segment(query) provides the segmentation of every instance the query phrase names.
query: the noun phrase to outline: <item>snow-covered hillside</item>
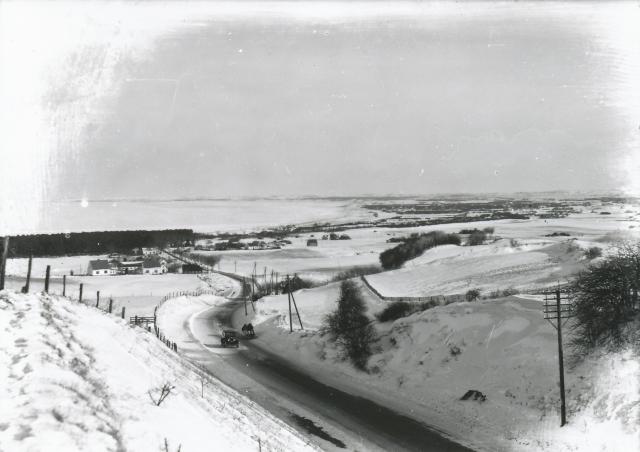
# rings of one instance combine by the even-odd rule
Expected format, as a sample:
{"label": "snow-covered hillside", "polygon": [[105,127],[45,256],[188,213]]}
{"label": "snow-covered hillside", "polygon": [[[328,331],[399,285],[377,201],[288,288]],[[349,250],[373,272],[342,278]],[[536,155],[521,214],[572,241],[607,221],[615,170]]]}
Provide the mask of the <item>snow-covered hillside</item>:
{"label": "snow-covered hillside", "polygon": [[512,245],[510,241],[502,239],[488,244],[476,246],[463,246],[447,245],[430,249],[417,258],[406,262],[402,268],[367,276],[368,282],[384,296],[398,297],[405,296],[426,296],[454,294],[463,294],[468,290],[474,288],[480,289],[483,295],[492,291],[513,288],[524,289],[552,285],[583,268],[588,263],[581,248],[569,240],[557,243],[549,240],[524,240]]}
{"label": "snow-covered hillside", "polygon": [[[517,297],[441,306],[388,323],[375,324],[378,340],[373,344],[367,372],[358,371],[342,357],[328,336],[319,331],[289,332],[283,329],[282,320],[287,308],[277,297],[271,297],[258,305],[261,313],[255,343],[276,353],[327,384],[366,397],[423,421],[475,449],[495,451],[615,451],[640,450],[640,365],[638,357],[627,351],[590,358],[575,367],[566,366],[568,426],[559,428],[559,399],[556,331],[543,318],[540,301]],[[487,396],[486,402],[459,400],[469,390],[478,390]],[[313,312],[313,319],[321,317],[337,305],[324,300]],[[314,290],[299,293],[299,300],[312,299]],[[315,299],[326,299],[328,289],[324,287]],[[303,303],[301,315],[310,317]],[[264,318],[271,307],[273,319]]]}
{"label": "snow-covered hillside", "polygon": [[[38,294],[23,295],[3,290],[0,297],[0,451],[159,451],[168,445],[168,450],[175,451],[181,446],[183,451],[242,450],[313,450],[311,446],[292,429],[241,395],[207,375],[169,349],[153,335],[138,327],[130,327],[118,318],[60,297]],[[151,400],[159,397],[161,387],[167,383],[174,389],[158,407]]]}
{"label": "snow-covered hillside", "polygon": [[[303,289],[295,292],[294,296],[305,330],[316,330],[321,327],[327,314],[334,309],[340,292],[340,283],[337,282],[311,289]],[[256,313],[253,323],[258,324],[274,319],[281,328],[289,330],[288,308],[289,304],[287,294],[276,295],[263,297],[255,303]],[[385,307],[387,303],[381,300],[367,289],[365,285],[359,280],[354,280],[360,289],[364,300],[368,308],[368,312],[371,316]],[[293,321],[297,329],[299,325],[294,307],[292,302]]]}

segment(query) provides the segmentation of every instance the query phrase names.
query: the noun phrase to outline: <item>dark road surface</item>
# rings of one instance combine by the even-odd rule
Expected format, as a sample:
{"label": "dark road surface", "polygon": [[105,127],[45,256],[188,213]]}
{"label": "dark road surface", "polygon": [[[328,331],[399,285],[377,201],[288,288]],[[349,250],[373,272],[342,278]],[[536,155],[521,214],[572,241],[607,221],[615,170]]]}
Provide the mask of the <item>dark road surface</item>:
{"label": "dark road surface", "polygon": [[[240,350],[224,354],[224,362],[236,369],[269,391],[275,397],[255,397],[255,401],[289,424],[318,437],[324,441],[313,441],[324,448],[335,449],[344,446],[353,451],[354,445],[350,444],[347,437],[341,437],[340,432],[348,432],[348,436],[361,438],[360,447],[370,445],[383,450],[434,451],[469,451],[471,450],[451,441],[423,424],[370,401],[329,387],[292,368],[277,357],[269,353],[247,340],[243,340]],[[233,327],[233,313],[242,306],[242,301],[231,301],[225,304],[200,313],[195,319],[195,336],[208,347],[213,348],[215,343],[219,344],[219,339],[212,338],[222,327]],[[210,368],[211,372],[226,383],[253,398],[254,391],[247,389],[246,381],[241,383],[227,375],[220,375],[214,368]],[[290,407],[300,406],[313,414],[319,422],[310,421]],[[209,344],[203,341],[203,336]]]}

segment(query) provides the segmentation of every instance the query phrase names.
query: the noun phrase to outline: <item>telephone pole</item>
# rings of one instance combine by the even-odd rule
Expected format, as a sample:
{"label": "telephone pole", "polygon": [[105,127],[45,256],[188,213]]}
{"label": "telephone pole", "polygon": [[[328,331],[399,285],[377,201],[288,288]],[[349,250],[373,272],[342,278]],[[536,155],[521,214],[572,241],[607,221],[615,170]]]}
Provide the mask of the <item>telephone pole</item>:
{"label": "telephone pole", "polygon": [[286,279],[287,283],[286,283],[288,299],[289,316],[290,332],[293,332],[292,319],[292,301],[300,324],[300,329],[304,330],[299,312],[295,299],[292,292],[291,287],[289,275],[287,275]]}
{"label": "telephone pole", "polygon": [[[545,293],[544,317],[557,331],[559,370],[559,379],[561,403],[561,427],[566,424],[566,402],[565,393],[564,370],[563,354],[562,327],[568,318],[573,316],[572,305],[569,300],[568,294],[562,292],[559,288],[552,292]],[[554,324],[553,320],[557,321]]]}
{"label": "telephone pole", "polygon": [[293,332],[292,324],[292,320],[291,299],[291,292],[289,275],[288,274],[286,278],[287,284],[288,305],[289,314],[290,332]]}

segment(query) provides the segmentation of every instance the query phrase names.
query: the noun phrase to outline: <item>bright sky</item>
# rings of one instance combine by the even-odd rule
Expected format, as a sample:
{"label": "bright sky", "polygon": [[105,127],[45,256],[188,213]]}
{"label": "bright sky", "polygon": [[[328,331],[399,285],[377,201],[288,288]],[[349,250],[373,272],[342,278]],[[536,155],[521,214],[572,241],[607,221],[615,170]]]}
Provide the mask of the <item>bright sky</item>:
{"label": "bright sky", "polygon": [[25,201],[44,203],[52,199],[290,195],[326,195],[618,189],[639,193],[640,163],[640,11],[637,3],[559,3],[267,2],[228,2],[49,3],[2,2],[0,6],[2,157],[6,163],[0,169],[7,200],[2,208],[15,213]]}

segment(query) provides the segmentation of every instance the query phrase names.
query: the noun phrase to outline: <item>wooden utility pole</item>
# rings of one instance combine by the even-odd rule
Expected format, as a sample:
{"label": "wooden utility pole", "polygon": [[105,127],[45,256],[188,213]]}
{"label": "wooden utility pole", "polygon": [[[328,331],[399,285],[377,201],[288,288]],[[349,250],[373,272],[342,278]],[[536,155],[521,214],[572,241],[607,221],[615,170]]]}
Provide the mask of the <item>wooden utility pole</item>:
{"label": "wooden utility pole", "polygon": [[30,255],[29,258],[28,264],[28,268],[26,282],[24,290],[25,293],[28,293],[30,288],[30,282],[32,267],[32,255]]}
{"label": "wooden utility pole", "polygon": [[560,292],[559,289],[556,293],[557,299],[557,310],[558,314],[557,325],[558,354],[559,364],[559,376],[561,400],[561,427],[566,424],[566,405],[565,392],[564,371],[563,354],[562,331],[561,302]]}
{"label": "wooden utility pole", "polygon": [[63,290],[62,295],[65,296],[66,296],[66,275],[63,275]]}
{"label": "wooden utility pole", "polygon": [[291,300],[292,298],[293,303],[300,325],[301,330],[304,330],[301,320],[301,319],[297,306],[294,295],[290,291]]}
{"label": "wooden utility pole", "polygon": [[[561,427],[566,424],[566,402],[565,393],[564,370],[563,354],[562,331],[563,321],[573,316],[571,304],[566,293],[563,294],[559,288],[554,292],[545,293],[545,298],[544,313],[545,317],[549,322],[557,331],[559,369],[559,378],[561,405]],[[553,319],[556,321],[554,325]]]}
{"label": "wooden utility pole", "polygon": [[242,281],[242,292],[244,303],[245,316],[249,315],[248,314],[247,309],[247,295],[243,292],[245,292],[246,284],[245,278],[243,276]]}
{"label": "wooden utility pole", "polygon": [[9,236],[5,236],[3,239],[3,243],[2,252],[0,260],[0,290],[4,290],[5,286],[6,262],[8,253],[9,243]]}
{"label": "wooden utility pole", "polygon": [[46,269],[45,282],[44,292],[47,293],[48,293],[49,289],[50,271],[50,265],[47,265]]}
{"label": "wooden utility pole", "polygon": [[289,275],[287,275],[286,279],[287,283],[287,287],[288,303],[289,314],[290,332],[293,332],[292,324],[292,320],[291,299],[291,292]]}

